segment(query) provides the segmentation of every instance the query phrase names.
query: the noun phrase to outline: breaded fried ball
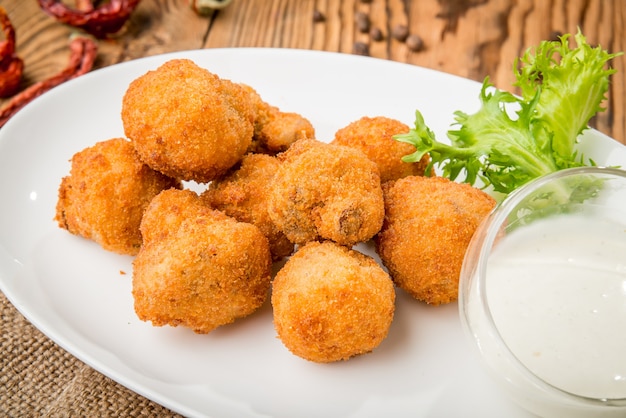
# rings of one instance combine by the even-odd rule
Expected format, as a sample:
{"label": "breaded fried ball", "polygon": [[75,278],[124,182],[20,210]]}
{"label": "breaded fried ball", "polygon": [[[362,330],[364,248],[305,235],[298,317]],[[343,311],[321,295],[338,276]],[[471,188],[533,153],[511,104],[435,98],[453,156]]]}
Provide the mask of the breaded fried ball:
{"label": "breaded fried ball", "polygon": [[359,149],[378,165],[382,183],[411,175],[424,175],[424,171],[430,160],[430,156],[426,155],[419,161],[414,163],[403,162],[402,157],[412,153],[416,150],[412,145],[394,140],[393,135],[409,132],[409,127],[405,124],[392,118],[381,116],[376,117],[363,117],[338,130],[335,134],[334,143]]}
{"label": "breaded fried ball", "polygon": [[216,75],[186,59],[173,59],[134,80],[129,86],[123,98],[121,115],[126,136],[131,139],[143,161],[151,167],[172,177],[204,183],[222,175],[242,158],[251,143],[253,134],[254,110],[248,92],[239,85]]}
{"label": "breaded fried ball", "polygon": [[261,127],[256,137],[269,154],[274,154],[286,151],[292,144],[301,139],[308,138],[315,138],[315,131],[313,126],[310,121],[298,113],[292,112],[277,111],[271,113],[269,118]]}
{"label": "breaded fried ball", "polygon": [[275,155],[280,152],[284,152],[294,143],[299,139],[310,138],[315,138],[315,130],[311,122],[303,116],[294,112],[283,112],[277,107],[266,103],[254,89],[246,85],[241,85],[247,90],[250,95],[250,100],[254,103],[255,115],[253,142],[250,149],[251,152]]}
{"label": "breaded fried ball", "polygon": [[277,274],[273,283],[271,299],[276,330],[285,347],[297,356],[314,362],[325,363],[342,360],[374,350],[386,337],[393,319],[395,307],[395,290],[389,275],[371,258],[361,253],[328,241],[323,243],[311,242],[300,248],[287,262]]}
{"label": "breaded fried ball", "polygon": [[180,182],[155,171],[141,162],[132,144],[124,138],[113,138],[95,144],[77,153],[72,157],[70,174],[62,179],[59,189],[55,218],[59,226],[73,234],[95,241],[108,251],[131,255],[137,254],[142,243],[140,224],[144,212],[152,198],[165,189],[182,187]]}
{"label": "breaded fried ball", "polygon": [[144,243],[133,263],[132,292],[135,312],[142,321],[149,321],[155,326],[183,326],[203,334],[255,312],[268,297],[271,277],[271,259],[268,241],[256,226],[241,222],[207,206],[193,191],[172,189],[161,193],[154,198],[147,209],[141,225]]}
{"label": "breaded fried ball", "polygon": [[272,182],[269,203],[270,217],[289,240],[297,244],[302,244],[314,240],[329,240],[348,246],[369,240],[380,230],[384,215],[384,206],[379,174],[376,165],[360,151],[347,147],[324,143],[310,138],[298,141],[278,157],[282,162]]}
{"label": "breaded fried ball", "polygon": [[396,284],[417,299],[433,305],[445,304],[457,300],[459,277],[465,252],[474,233],[480,223],[496,205],[494,199],[482,191],[467,184],[461,184],[439,177],[410,176],[383,185],[385,200],[385,220],[382,229],[375,239],[377,252]]}
{"label": "breaded fried ball", "polygon": [[200,197],[211,206],[242,222],[247,222],[257,226],[268,239],[273,259],[277,260],[289,255],[293,252],[294,244],[279,230],[271,219],[268,212],[269,186],[280,164],[277,158],[263,154],[249,154],[244,157],[239,165],[225,177],[212,181]]}

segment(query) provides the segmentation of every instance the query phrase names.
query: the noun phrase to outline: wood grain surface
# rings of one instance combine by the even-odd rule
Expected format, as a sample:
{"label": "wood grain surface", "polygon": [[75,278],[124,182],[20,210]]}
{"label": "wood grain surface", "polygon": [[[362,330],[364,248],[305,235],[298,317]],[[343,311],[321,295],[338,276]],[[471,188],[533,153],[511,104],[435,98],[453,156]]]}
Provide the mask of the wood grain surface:
{"label": "wood grain surface", "polygon": [[[481,81],[488,75],[497,87],[512,91],[514,61],[528,48],[563,33],[574,33],[579,27],[591,43],[613,52],[626,51],[626,2],[622,0],[461,0],[235,0],[225,9],[202,16],[195,13],[188,0],[142,0],[123,29],[113,36],[100,42],[96,67],[104,67],[115,63],[166,52],[204,48],[237,47],[272,47],[323,50],[347,53],[366,53],[373,57],[409,63]],[[24,87],[62,70],[68,58],[68,38],[74,29],[59,23],[41,11],[36,0],[0,0],[0,5],[6,9],[17,30],[17,52],[25,61]],[[606,111],[601,113],[592,121],[592,126],[626,144],[626,59],[623,55],[610,63],[618,72],[612,76]],[[412,50],[409,42],[396,39],[393,32],[403,24],[415,40],[418,36],[423,46],[419,51]],[[370,27],[382,35],[381,41],[359,23],[363,16],[367,17]]]}

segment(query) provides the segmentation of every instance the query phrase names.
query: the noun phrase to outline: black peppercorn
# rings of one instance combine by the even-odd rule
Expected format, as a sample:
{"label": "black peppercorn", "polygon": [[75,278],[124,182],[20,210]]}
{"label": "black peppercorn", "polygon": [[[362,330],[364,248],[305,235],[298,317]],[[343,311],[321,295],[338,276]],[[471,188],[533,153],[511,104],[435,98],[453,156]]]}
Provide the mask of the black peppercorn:
{"label": "black peppercorn", "polygon": [[418,52],[424,49],[424,43],[422,38],[418,35],[412,34],[407,37],[405,42],[410,51],[417,52]]}
{"label": "black peppercorn", "polygon": [[395,26],[394,26],[392,30],[392,34],[393,38],[401,42],[404,42],[407,38],[409,34],[409,31],[407,26],[406,25],[399,24]]}
{"label": "black peppercorn", "polygon": [[382,32],[379,28],[375,27],[373,27],[370,31],[370,36],[373,41],[380,41],[384,39],[383,33]]}
{"label": "black peppercorn", "polygon": [[323,13],[318,10],[314,10],[313,15],[313,22],[316,23],[324,22],[325,21],[325,17]]}
{"label": "black peppercorn", "polygon": [[367,56],[369,55],[369,45],[363,42],[358,42],[358,41],[353,44],[353,54]]}

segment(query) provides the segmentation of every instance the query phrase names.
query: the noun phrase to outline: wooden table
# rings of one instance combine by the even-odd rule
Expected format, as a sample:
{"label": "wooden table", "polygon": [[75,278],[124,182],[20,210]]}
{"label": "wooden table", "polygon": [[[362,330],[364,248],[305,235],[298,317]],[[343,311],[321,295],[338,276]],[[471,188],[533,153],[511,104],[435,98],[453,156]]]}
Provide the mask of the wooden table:
{"label": "wooden table", "polygon": [[[180,50],[226,47],[278,47],[335,51],[345,53],[366,53],[374,57],[410,63],[481,81],[488,74],[497,87],[511,90],[513,63],[526,49],[561,33],[574,33],[579,26],[591,44],[599,44],[610,52],[626,51],[626,2],[622,0],[386,0],[235,0],[224,10],[199,17],[190,6],[189,0],[142,0],[123,29],[109,39],[100,41],[96,68],[151,55]],[[0,415],[77,415],[92,416],[149,414],[154,415],[168,414],[167,410],[129,391],[76,360],[38,332],[0,295],[2,314],[0,345]],[[43,13],[35,0],[0,0],[17,30],[17,54],[26,62],[22,88],[58,73],[66,64],[69,56],[68,39],[74,29],[63,25]],[[610,62],[617,72],[613,74],[606,109],[591,122],[593,126],[626,145],[626,55]],[[401,24],[422,41],[422,48],[413,51],[412,43],[396,39],[393,34]],[[370,30],[361,27],[359,15],[364,13],[370,20]],[[377,30],[383,38],[377,41]]]}
{"label": "wooden table", "polygon": [[[190,0],[142,0],[123,30],[108,40],[100,42],[96,68],[141,57],[179,50],[226,47],[278,47],[323,50],[353,53],[356,43],[367,44],[371,56],[419,65],[481,81],[488,74],[497,87],[511,90],[513,63],[526,49],[560,33],[573,33],[580,27],[590,43],[599,45],[611,52],[626,51],[626,2],[619,0],[423,0],[416,1],[384,0],[234,0],[224,10],[199,17],[190,6]],[[24,85],[31,84],[59,71],[65,66],[68,57],[67,42],[73,29],[60,24],[40,11],[35,0],[0,0],[16,27],[18,53],[25,61]],[[617,72],[613,77],[607,103],[608,110],[597,116],[592,126],[626,144],[626,55],[611,61]],[[416,52],[391,35],[398,25],[405,25],[410,33],[423,39],[423,50]],[[357,16],[364,12],[371,22],[370,26],[381,31],[384,39],[375,41],[369,32],[360,32]],[[320,22],[313,18],[317,11],[325,18]]]}

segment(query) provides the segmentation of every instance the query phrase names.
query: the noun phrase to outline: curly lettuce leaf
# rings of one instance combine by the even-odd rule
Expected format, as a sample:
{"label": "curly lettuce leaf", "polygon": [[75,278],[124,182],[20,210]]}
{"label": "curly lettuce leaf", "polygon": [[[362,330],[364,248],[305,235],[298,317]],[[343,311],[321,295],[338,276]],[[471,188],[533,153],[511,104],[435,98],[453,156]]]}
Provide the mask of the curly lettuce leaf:
{"label": "curly lettuce leaf", "polygon": [[570,34],[562,36],[559,41],[541,42],[534,55],[529,49],[518,62],[515,73],[517,81],[513,85],[519,87],[524,101],[530,101],[540,90],[540,99],[537,103],[535,119],[545,124],[545,135],[552,135],[552,151],[566,161],[572,160],[574,149],[578,136],[586,129],[591,118],[597,113],[605,110],[602,106],[609,87],[609,76],[617,71],[606,66],[607,62],[619,54],[611,54],[599,47],[594,48],[588,44],[585,36],[579,31],[574,37],[577,44],[576,48],[570,49],[568,45]]}
{"label": "curly lettuce leaf", "polygon": [[518,62],[520,67],[515,73],[517,80],[515,84],[521,91],[521,97],[496,89],[485,77],[480,94],[481,107],[475,114],[456,111],[454,128],[448,131],[449,145],[438,141],[426,124],[421,113],[416,111],[415,126],[408,133],[397,135],[395,139],[415,145],[415,153],[404,157],[404,161],[417,161],[427,154],[432,158],[426,173],[431,173],[434,167],[440,168],[444,176],[454,180],[464,173],[463,181],[473,185],[480,179],[485,186],[492,186],[495,191],[506,194],[533,179],[561,169],[585,165],[593,165],[593,161],[585,159],[574,150],[579,134],[588,127],[589,120],[598,112],[604,110],[601,105],[605,99],[609,84],[609,76],[616,71],[606,67],[609,60],[621,54],[610,54],[599,47],[592,48],[579,30],[575,38],[578,47],[570,49],[568,41],[570,35],[565,35],[558,41],[542,41],[534,52],[529,49]]}

